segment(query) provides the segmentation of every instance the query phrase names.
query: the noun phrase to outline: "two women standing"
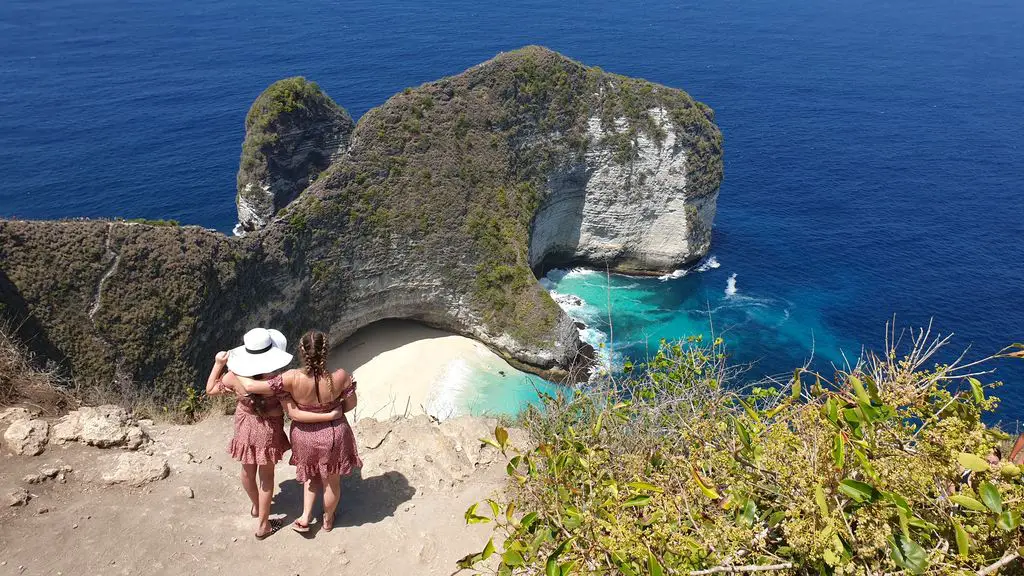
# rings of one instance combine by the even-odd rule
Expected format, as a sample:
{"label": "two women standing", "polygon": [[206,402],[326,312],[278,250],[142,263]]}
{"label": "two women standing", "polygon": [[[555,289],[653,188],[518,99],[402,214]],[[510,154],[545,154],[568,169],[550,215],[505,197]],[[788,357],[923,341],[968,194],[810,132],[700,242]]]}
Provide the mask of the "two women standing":
{"label": "two women standing", "polygon": [[[282,372],[293,358],[286,351],[286,340],[279,331],[257,328],[245,334],[243,346],[218,354],[207,383],[207,393],[211,395],[233,393],[237,398],[233,437],[229,446],[232,457],[242,463],[241,482],[253,505],[252,516],[260,519],[256,537],[263,540],[281,526],[268,518],[274,483],[274,466],[290,447],[292,454],[289,464],[296,465],[296,479],[304,485],[303,513],[291,526],[298,532],[308,532],[314,503],[317,493],[323,492],[324,507],[323,530],[333,529],[335,511],[340,498],[340,477],[361,466],[353,433],[344,413],[356,407],[356,383],[346,371],[339,369],[330,374],[326,366],[329,343],[327,336],[321,332],[309,332],[302,337],[299,348],[302,367]],[[286,410],[292,421],[290,439],[285,436],[283,415]]]}

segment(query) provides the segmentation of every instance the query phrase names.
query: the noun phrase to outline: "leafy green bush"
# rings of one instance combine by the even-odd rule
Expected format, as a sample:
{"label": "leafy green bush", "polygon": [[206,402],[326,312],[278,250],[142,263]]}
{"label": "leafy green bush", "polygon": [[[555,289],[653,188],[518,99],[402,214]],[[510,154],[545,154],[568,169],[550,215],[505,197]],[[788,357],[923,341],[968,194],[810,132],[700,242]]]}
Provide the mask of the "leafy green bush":
{"label": "leafy green bush", "polygon": [[929,364],[946,340],[931,340],[925,331],[916,333],[902,356],[893,343],[884,356],[870,355],[830,378],[799,368],[790,379],[736,389],[741,370],[729,368],[721,340],[709,344],[698,337],[671,344],[666,342],[647,365],[634,368],[626,378],[599,383],[593,391],[545,399],[545,410],[528,412],[522,419],[538,444],[528,449],[510,447],[507,432],[500,427],[488,442],[510,456],[507,469],[514,482],[506,498],[471,507],[466,513],[467,523],[494,522],[496,537],[459,563],[462,568],[501,574],[700,574],[768,571],[785,574],[960,574],[982,570],[1002,560],[1019,571],[1020,511],[1024,494],[1019,467],[985,461],[1006,435],[980,420],[999,401],[985,392],[1000,383],[981,384],[977,363]]}

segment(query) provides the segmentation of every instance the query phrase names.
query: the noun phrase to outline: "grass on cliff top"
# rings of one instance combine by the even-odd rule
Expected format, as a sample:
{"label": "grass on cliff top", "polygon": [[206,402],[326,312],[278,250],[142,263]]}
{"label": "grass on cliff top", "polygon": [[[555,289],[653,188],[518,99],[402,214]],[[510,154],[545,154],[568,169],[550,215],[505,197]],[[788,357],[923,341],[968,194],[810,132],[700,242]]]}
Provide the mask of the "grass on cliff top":
{"label": "grass on cliff top", "polygon": [[[22,336],[27,341],[46,344],[58,352],[52,360],[59,362],[82,394],[90,390],[119,394],[123,381],[139,389],[139,395],[151,398],[157,403],[176,403],[199,378],[198,369],[220,348],[226,345],[224,331],[237,317],[246,313],[239,301],[227,295],[238,288],[238,266],[245,259],[238,250],[239,244],[218,233],[192,227],[142,226],[116,222],[91,221],[85,222],[0,222],[0,291],[5,303],[0,315],[14,321],[35,323],[32,332]],[[60,263],[59,267],[42,270],[40,263]],[[216,318],[219,323],[202,324]]]}
{"label": "grass on cliff top", "polygon": [[[549,173],[581,162],[588,149],[598,144],[613,147],[616,162],[627,163],[635,159],[636,141],[641,134],[663,143],[666,129],[648,111],[663,108],[673,123],[678,145],[690,148],[689,176],[695,196],[715,190],[722,177],[721,138],[710,110],[682,91],[588,67],[544,48],[529,47],[499,56],[464,73],[407,90],[367,113],[357,125],[349,158],[330,167],[314,185],[315,197],[290,207],[288,218],[297,237],[307,236],[310,249],[318,253],[316,272],[326,286],[343,273],[332,262],[349,262],[360,238],[386,245],[400,239],[413,246],[416,253],[442,262],[448,285],[473,296],[474,306],[492,332],[506,332],[529,344],[549,337],[559,316],[557,307],[536,282],[528,260],[531,224],[547,188]],[[587,122],[599,117],[608,141],[592,142],[587,134]],[[339,246],[337,233],[343,229],[349,236]]]}
{"label": "grass on cliff top", "polygon": [[17,340],[14,335],[15,331],[8,320],[0,320],[0,406],[22,403],[36,406],[51,414],[59,413],[74,402],[68,392],[69,382],[57,370],[40,365],[32,360],[32,355],[24,344]]}
{"label": "grass on cliff top", "polygon": [[596,383],[588,390],[545,400],[545,410],[532,410],[521,421],[533,433],[532,446],[510,446],[507,432],[499,427],[488,441],[507,455],[510,489],[502,496],[474,505],[465,512],[467,523],[491,523],[495,537],[459,563],[473,574],[619,574],[630,575],[760,573],[785,575],[994,574],[997,562],[1008,563],[1001,573],[1021,574],[1021,514],[1024,510],[1024,479],[1021,468],[1005,460],[991,465],[987,459],[1010,439],[1004,431],[985,425],[981,416],[999,404],[991,392],[1001,383],[988,380],[978,362],[935,363],[935,353],[948,342],[921,331],[889,339],[891,348],[830,375],[798,369],[790,376],[743,385],[740,371],[728,364],[721,340],[665,342],[655,356],[623,378]]}
{"label": "grass on cliff top", "polygon": [[274,82],[259,95],[250,107],[245,119],[246,137],[243,143],[237,184],[240,190],[247,181],[258,181],[266,176],[267,152],[278,140],[277,132],[285,125],[296,120],[300,115],[328,119],[334,116],[348,118],[347,112],[322,91],[319,85],[302,77],[291,77]]}

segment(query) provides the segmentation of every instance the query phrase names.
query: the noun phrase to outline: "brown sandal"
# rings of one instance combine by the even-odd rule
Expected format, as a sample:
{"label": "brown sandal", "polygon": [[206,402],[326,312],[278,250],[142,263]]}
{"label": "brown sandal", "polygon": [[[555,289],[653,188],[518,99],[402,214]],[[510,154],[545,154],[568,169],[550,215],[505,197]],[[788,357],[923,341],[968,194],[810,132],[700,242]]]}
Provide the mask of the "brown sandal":
{"label": "brown sandal", "polygon": [[308,533],[310,529],[310,524],[301,522],[298,518],[291,525],[291,527],[295,532],[300,533]]}

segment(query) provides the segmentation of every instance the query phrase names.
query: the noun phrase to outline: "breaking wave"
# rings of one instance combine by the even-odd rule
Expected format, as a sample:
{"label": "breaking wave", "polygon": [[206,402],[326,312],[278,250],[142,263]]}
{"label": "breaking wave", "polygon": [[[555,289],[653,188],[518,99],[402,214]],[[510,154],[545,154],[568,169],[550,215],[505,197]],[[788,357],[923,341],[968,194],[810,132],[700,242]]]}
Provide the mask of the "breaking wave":
{"label": "breaking wave", "polygon": [[713,269],[719,268],[720,264],[715,256],[711,255],[703,259],[695,265],[689,268],[679,269],[667,274],[658,277],[659,280],[664,281],[681,278],[692,272],[706,272]]}

